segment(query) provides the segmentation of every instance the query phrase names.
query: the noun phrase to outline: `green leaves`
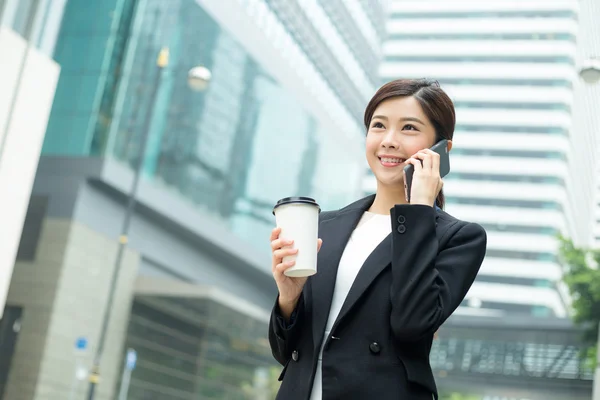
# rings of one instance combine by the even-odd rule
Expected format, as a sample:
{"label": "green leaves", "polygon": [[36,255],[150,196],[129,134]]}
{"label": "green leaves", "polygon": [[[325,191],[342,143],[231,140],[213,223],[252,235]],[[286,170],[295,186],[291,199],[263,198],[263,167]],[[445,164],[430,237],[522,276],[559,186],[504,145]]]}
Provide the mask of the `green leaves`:
{"label": "green leaves", "polygon": [[585,356],[593,367],[596,363],[595,357],[597,350],[596,346],[598,335],[598,328],[600,321],[600,267],[600,250],[593,250],[576,247],[570,239],[559,236],[559,246],[560,255],[564,268],[563,280],[567,286],[572,297],[573,319],[575,323],[586,327],[583,339],[586,347]]}

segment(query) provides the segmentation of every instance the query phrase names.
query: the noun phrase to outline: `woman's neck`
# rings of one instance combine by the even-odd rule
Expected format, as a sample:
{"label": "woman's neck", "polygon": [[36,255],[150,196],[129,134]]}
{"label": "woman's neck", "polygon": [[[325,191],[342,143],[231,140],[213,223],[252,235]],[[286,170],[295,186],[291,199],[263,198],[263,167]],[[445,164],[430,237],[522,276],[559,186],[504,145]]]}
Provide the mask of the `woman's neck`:
{"label": "woman's neck", "polygon": [[376,195],[373,203],[368,211],[372,212],[372,213],[389,215],[392,208],[398,204],[407,204],[403,187],[390,187],[382,185],[378,183]]}

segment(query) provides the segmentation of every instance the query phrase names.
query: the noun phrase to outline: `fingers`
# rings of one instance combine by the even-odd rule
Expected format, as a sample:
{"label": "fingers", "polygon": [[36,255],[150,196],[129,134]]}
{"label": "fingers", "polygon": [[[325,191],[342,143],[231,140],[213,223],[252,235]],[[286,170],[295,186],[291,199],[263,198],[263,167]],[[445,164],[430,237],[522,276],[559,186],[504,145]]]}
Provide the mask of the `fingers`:
{"label": "fingers", "polygon": [[[295,260],[285,261],[282,260],[286,257],[295,255],[298,253],[298,249],[289,247],[295,242],[292,240],[287,240],[279,237],[281,230],[279,227],[272,230],[271,237],[271,244],[273,260],[272,265],[272,271],[276,279],[282,275],[284,271],[295,265]],[[323,241],[319,238],[317,241],[317,252],[320,251]]]}
{"label": "fingers", "polygon": [[282,275],[286,270],[294,266],[296,261],[292,260],[291,261],[283,262],[278,263],[273,269],[272,273],[273,271],[274,276]]}
{"label": "fingers", "polygon": [[279,238],[277,239],[276,239],[271,242],[271,247],[272,251],[274,251],[282,248],[286,246],[289,246],[293,244],[293,240],[288,240],[280,238]]}
{"label": "fingers", "polygon": [[415,172],[420,171],[423,169],[422,163],[421,162],[415,155],[415,156],[414,156],[410,158],[406,161],[408,164],[412,164],[414,166],[414,170]]}
{"label": "fingers", "polygon": [[429,149],[425,150],[430,156],[431,163],[431,167],[433,171],[436,175],[439,175],[440,167],[440,155],[437,153]]}
{"label": "fingers", "polygon": [[279,238],[279,236],[281,232],[281,228],[277,227],[273,229],[271,233],[270,240],[272,242]]}
{"label": "fingers", "polygon": [[432,166],[432,163],[431,156],[423,150],[421,150],[412,157],[414,157],[422,161],[422,166],[424,170],[431,170]]}
{"label": "fingers", "polygon": [[[435,175],[439,175],[440,158],[439,154],[429,149],[424,149],[415,154],[415,155],[408,161],[415,166],[415,172],[419,169],[417,164],[420,164],[422,170],[429,171]],[[417,163],[413,162],[412,159],[421,160]]]}
{"label": "fingers", "polygon": [[295,263],[293,261],[287,262],[282,262],[284,257],[293,255],[297,253],[297,249],[294,249],[290,247],[293,243],[293,240],[289,240],[285,239],[279,237],[281,232],[281,228],[274,228],[271,233],[270,240],[271,238],[271,246],[273,259],[272,262],[272,271],[274,275],[280,273],[281,273]]}
{"label": "fingers", "polygon": [[273,255],[278,261],[288,256],[295,255],[298,251],[298,249],[292,248],[281,248],[283,249],[274,250]]}

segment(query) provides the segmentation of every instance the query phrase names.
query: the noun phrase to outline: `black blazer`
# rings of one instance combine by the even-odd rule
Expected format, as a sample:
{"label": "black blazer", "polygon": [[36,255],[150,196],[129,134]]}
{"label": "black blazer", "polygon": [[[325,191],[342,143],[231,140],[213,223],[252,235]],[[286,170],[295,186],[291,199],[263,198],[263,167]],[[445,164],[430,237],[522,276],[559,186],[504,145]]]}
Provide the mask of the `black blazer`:
{"label": "black blazer", "polygon": [[[460,304],[477,275],[486,251],[486,233],[480,225],[460,221],[439,209],[420,205],[396,205],[391,211],[392,232],[369,256],[360,270],[324,345],[322,366],[323,400],[426,400],[437,399],[437,389],[429,361],[429,355],[434,333]],[[331,304],[339,261],[351,234],[363,214],[373,204],[374,196],[369,196],[337,211],[321,213],[318,234],[324,241],[318,256],[318,273],[308,279],[298,304],[288,324],[284,321],[276,302],[270,320],[269,339],[274,358],[285,367],[279,378],[282,382],[277,400],[308,400],[312,389],[318,356]]]}

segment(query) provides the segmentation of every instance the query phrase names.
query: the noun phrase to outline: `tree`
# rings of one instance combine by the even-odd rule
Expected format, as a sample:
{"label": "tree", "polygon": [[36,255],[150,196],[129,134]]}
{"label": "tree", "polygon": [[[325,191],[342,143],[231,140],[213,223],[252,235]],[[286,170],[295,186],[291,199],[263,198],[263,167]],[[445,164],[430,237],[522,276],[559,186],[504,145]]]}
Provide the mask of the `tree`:
{"label": "tree", "polygon": [[595,369],[596,363],[598,329],[600,321],[600,267],[600,250],[593,250],[577,247],[570,239],[560,236],[559,240],[560,246],[559,254],[565,266],[563,279],[568,288],[573,300],[572,306],[574,311],[573,320],[577,324],[585,327],[583,339],[584,343],[584,355],[589,362],[591,367]]}
{"label": "tree", "polygon": [[280,384],[278,378],[282,369],[280,366],[276,366],[268,368],[268,375],[266,380],[260,384],[245,382],[242,385],[242,390],[245,395],[245,398],[249,400],[275,400]]}

